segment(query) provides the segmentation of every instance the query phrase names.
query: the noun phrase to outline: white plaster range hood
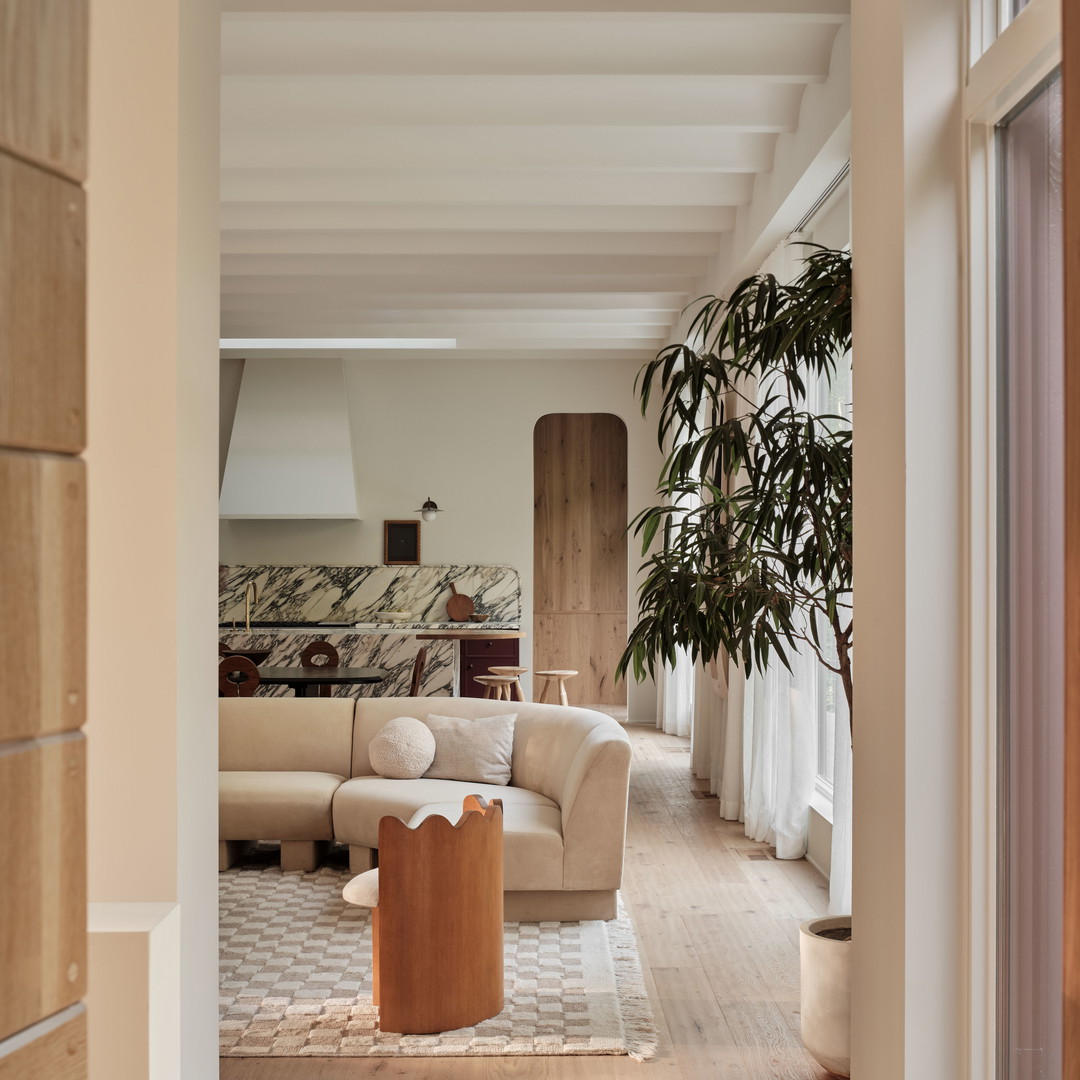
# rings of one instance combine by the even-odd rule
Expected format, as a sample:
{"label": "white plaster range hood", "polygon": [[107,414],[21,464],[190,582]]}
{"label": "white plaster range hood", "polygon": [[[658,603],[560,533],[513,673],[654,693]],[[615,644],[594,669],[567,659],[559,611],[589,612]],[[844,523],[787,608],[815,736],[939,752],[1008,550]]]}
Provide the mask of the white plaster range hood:
{"label": "white plaster range hood", "polygon": [[341,359],[249,359],[245,362],[220,495],[219,516],[229,519],[358,519],[348,401]]}

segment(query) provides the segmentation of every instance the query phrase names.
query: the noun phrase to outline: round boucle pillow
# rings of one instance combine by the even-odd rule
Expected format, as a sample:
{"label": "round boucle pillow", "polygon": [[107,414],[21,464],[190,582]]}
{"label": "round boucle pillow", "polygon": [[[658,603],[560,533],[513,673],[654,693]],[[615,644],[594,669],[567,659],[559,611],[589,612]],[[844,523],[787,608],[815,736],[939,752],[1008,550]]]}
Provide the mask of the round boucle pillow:
{"label": "round boucle pillow", "polygon": [[368,750],[371,766],[380,776],[397,779],[415,779],[423,776],[434,760],[436,745],[434,736],[428,727],[417,718],[402,716],[388,721],[370,741]]}

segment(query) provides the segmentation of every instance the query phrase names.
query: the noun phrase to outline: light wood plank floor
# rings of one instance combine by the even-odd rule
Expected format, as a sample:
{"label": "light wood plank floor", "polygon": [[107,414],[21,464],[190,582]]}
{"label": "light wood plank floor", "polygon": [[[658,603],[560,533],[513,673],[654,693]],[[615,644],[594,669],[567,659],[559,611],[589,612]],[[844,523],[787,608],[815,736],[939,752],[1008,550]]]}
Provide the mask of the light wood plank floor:
{"label": "light wood plank floor", "polygon": [[365,1077],[407,1077],[411,1080],[788,1080],[826,1080],[827,1076],[802,1049],[799,1038],[798,923],[827,909],[827,886],[820,874],[804,861],[776,861],[767,847],[746,839],[739,824],[721,821],[716,800],[694,797],[687,740],[665,735],[649,725],[627,726],[634,748],[623,895],[638,931],[646,980],[660,1032],[659,1054],[652,1062],[639,1063],[623,1057],[394,1059],[221,1059],[221,1080],[354,1080]]}

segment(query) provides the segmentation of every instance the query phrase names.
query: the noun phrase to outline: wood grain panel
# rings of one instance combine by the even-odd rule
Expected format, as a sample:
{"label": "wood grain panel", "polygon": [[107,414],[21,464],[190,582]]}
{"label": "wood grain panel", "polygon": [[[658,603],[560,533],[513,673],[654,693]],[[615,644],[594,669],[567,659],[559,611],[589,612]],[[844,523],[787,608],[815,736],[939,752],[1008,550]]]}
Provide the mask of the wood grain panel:
{"label": "wood grain panel", "polygon": [[76,453],[85,446],[85,196],[78,186],[0,153],[0,446]]}
{"label": "wood grain panel", "polygon": [[534,617],[534,670],[569,668],[579,670],[579,675],[567,682],[567,693],[571,703],[625,705],[627,700],[626,680],[614,681],[615,668],[627,640],[627,616],[625,611],[616,613],[536,613]]}
{"label": "wood grain panel", "polygon": [[88,0],[0,0],[0,148],[17,154],[79,181],[86,178]]}
{"label": "wood grain panel", "polygon": [[604,415],[593,418],[590,428],[589,474],[590,478],[591,588],[589,609],[593,611],[627,611],[627,432],[624,422],[617,417]]}
{"label": "wood grain panel", "polygon": [[86,991],[86,891],[85,740],[78,732],[38,742],[0,746],[0,820],[18,825],[7,830],[0,848],[0,1000],[0,1038],[4,1038],[78,1001]]}
{"label": "wood grain panel", "polygon": [[65,1023],[5,1056],[0,1044],[0,1080],[78,1080],[86,1075],[87,1061],[87,1015],[83,1012]]}
{"label": "wood grain panel", "polygon": [[0,452],[0,494],[4,511],[0,515],[0,564],[4,569],[5,585],[0,591],[0,702],[0,741],[80,728],[85,720],[86,659],[85,638],[86,602],[86,469],[80,460]]}
{"label": "wood grain panel", "polygon": [[534,430],[534,669],[571,668],[582,673],[567,687],[571,699],[585,703],[626,704],[626,685],[613,686],[613,670],[626,641],[627,585],[627,434],[623,420],[608,414],[554,414],[541,417]]}
{"label": "wood grain panel", "polygon": [[1080,11],[1075,3],[1062,4],[1063,80],[1063,153],[1065,333],[1065,676],[1064,909],[1063,974],[1063,1077],[1080,1077]]}

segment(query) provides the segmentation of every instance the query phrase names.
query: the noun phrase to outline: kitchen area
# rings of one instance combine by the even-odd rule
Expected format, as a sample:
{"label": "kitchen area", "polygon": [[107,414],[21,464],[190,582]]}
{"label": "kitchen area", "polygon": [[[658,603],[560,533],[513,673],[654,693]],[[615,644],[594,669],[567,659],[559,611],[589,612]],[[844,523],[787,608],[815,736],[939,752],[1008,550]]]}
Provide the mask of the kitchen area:
{"label": "kitchen area", "polygon": [[[634,719],[655,717],[654,685],[612,681],[612,673],[626,637],[638,542],[625,533],[629,507],[648,503],[660,457],[651,428],[636,416],[632,372],[624,362],[582,362],[553,380],[550,364],[521,360],[510,366],[465,355],[450,362],[401,349],[391,362],[377,351],[262,355],[226,348],[221,359],[218,641],[229,648],[269,650],[263,665],[298,668],[304,648],[319,640],[333,645],[341,666],[376,667],[387,673],[379,684],[335,686],[334,696],[407,696],[417,652],[426,647],[422,696],[482,695],[472,678],[493,666],[523,666],[522,691],[532,701],[542,692],[537,669],[577,669],[567,689],[574,703],[622,706]],[[618,436],[541,430],[541,417],[612,413]],[[413,563],[388,560],[386,529],[410,521],[418,529]],[[451,582],[485,622],[450,619]],[[538,438],[551,451],[542,483]],[[256,694],[290,694],[288,687],[260,685]],[[425,501],[435,501],[439,510],[423,517]],[[463,636],[455,639],[425,639],[438,632]],[[601,462],[600,447],[618,448]]]}
{"label": "kitchen area", "polygon": [[[486,675],[491,665],[516,666],[519,662],[522,631],[520,574],[512,567],[465,565],[408,565],[326,566],[249,565],[220,567],[219,640],[224,651],[264,653],[258,664],[273,668],[300,667],[303,651],[314,642],[326,642],[334,649],[342,668],[381,668],[387,673],[380,683],[332,687],[332,694],[350,696],[407,696],[418,651],[427,650],[419,690],[422,696],[483,696],[484,687],[474,681],[475,675]],[[289,694],[285,685],[257,686],[258,695]]]}

